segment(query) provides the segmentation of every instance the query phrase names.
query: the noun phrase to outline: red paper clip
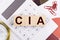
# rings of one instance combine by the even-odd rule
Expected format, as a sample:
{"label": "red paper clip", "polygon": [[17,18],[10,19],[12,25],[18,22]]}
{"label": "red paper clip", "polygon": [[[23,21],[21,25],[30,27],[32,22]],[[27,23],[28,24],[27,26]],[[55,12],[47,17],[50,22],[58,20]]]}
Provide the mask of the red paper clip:
{"label": "red paper clip", "polygon": [[57,1],[54,1],[52,4],[54,5],[50,6],[44,6],[45,9],[49,9],[48,10],[52,15],[56,16],[56,14],[57,13],[53,12],[57,10]]}

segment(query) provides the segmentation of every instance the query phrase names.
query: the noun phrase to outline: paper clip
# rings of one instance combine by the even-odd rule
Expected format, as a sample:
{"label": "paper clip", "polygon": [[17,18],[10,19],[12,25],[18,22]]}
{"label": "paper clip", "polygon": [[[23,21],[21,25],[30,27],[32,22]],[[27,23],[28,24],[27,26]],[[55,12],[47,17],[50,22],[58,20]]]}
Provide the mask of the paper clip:
{"label": "paper clip", "polygon": [[54,1],[52,6],[44,6],[45,9],[49,9],[48,10],[52,15],[56,16],[56,14],[57,13],[53,12],[57,10],[57,1]]}

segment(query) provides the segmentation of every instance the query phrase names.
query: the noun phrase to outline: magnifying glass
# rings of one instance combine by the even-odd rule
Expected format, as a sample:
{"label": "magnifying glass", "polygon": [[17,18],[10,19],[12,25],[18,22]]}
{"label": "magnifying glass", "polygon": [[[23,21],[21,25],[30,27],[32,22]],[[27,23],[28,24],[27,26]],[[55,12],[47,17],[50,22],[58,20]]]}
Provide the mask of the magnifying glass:
{"label": "magnifying glass", "polygon": [[[1,14],[0,17],[0,28],[2,31],[1,33],[0,31],[1,34],[0,35],[4,35],[2,36],[0,36],[0,39],[2,40],[3,37],[3,40],[8,40],[15,39],[15,37],[15,36],[19,39],[19,40],[23,40],[21,36],[18,35],[20,35],[8,22],[8,20],[7,22]],[[15,35],[14,38],[13,36],[12,38],[12,33]]]}
{"label": "magnifying glass", "polygon": [[10,38],[10,29],[4,22],[0,20],[0,26],[1,24],[0,28],[0,32],[1,36],[4,36],[6,38],[4,40],[6,39],[7,40],[11,39]]}

